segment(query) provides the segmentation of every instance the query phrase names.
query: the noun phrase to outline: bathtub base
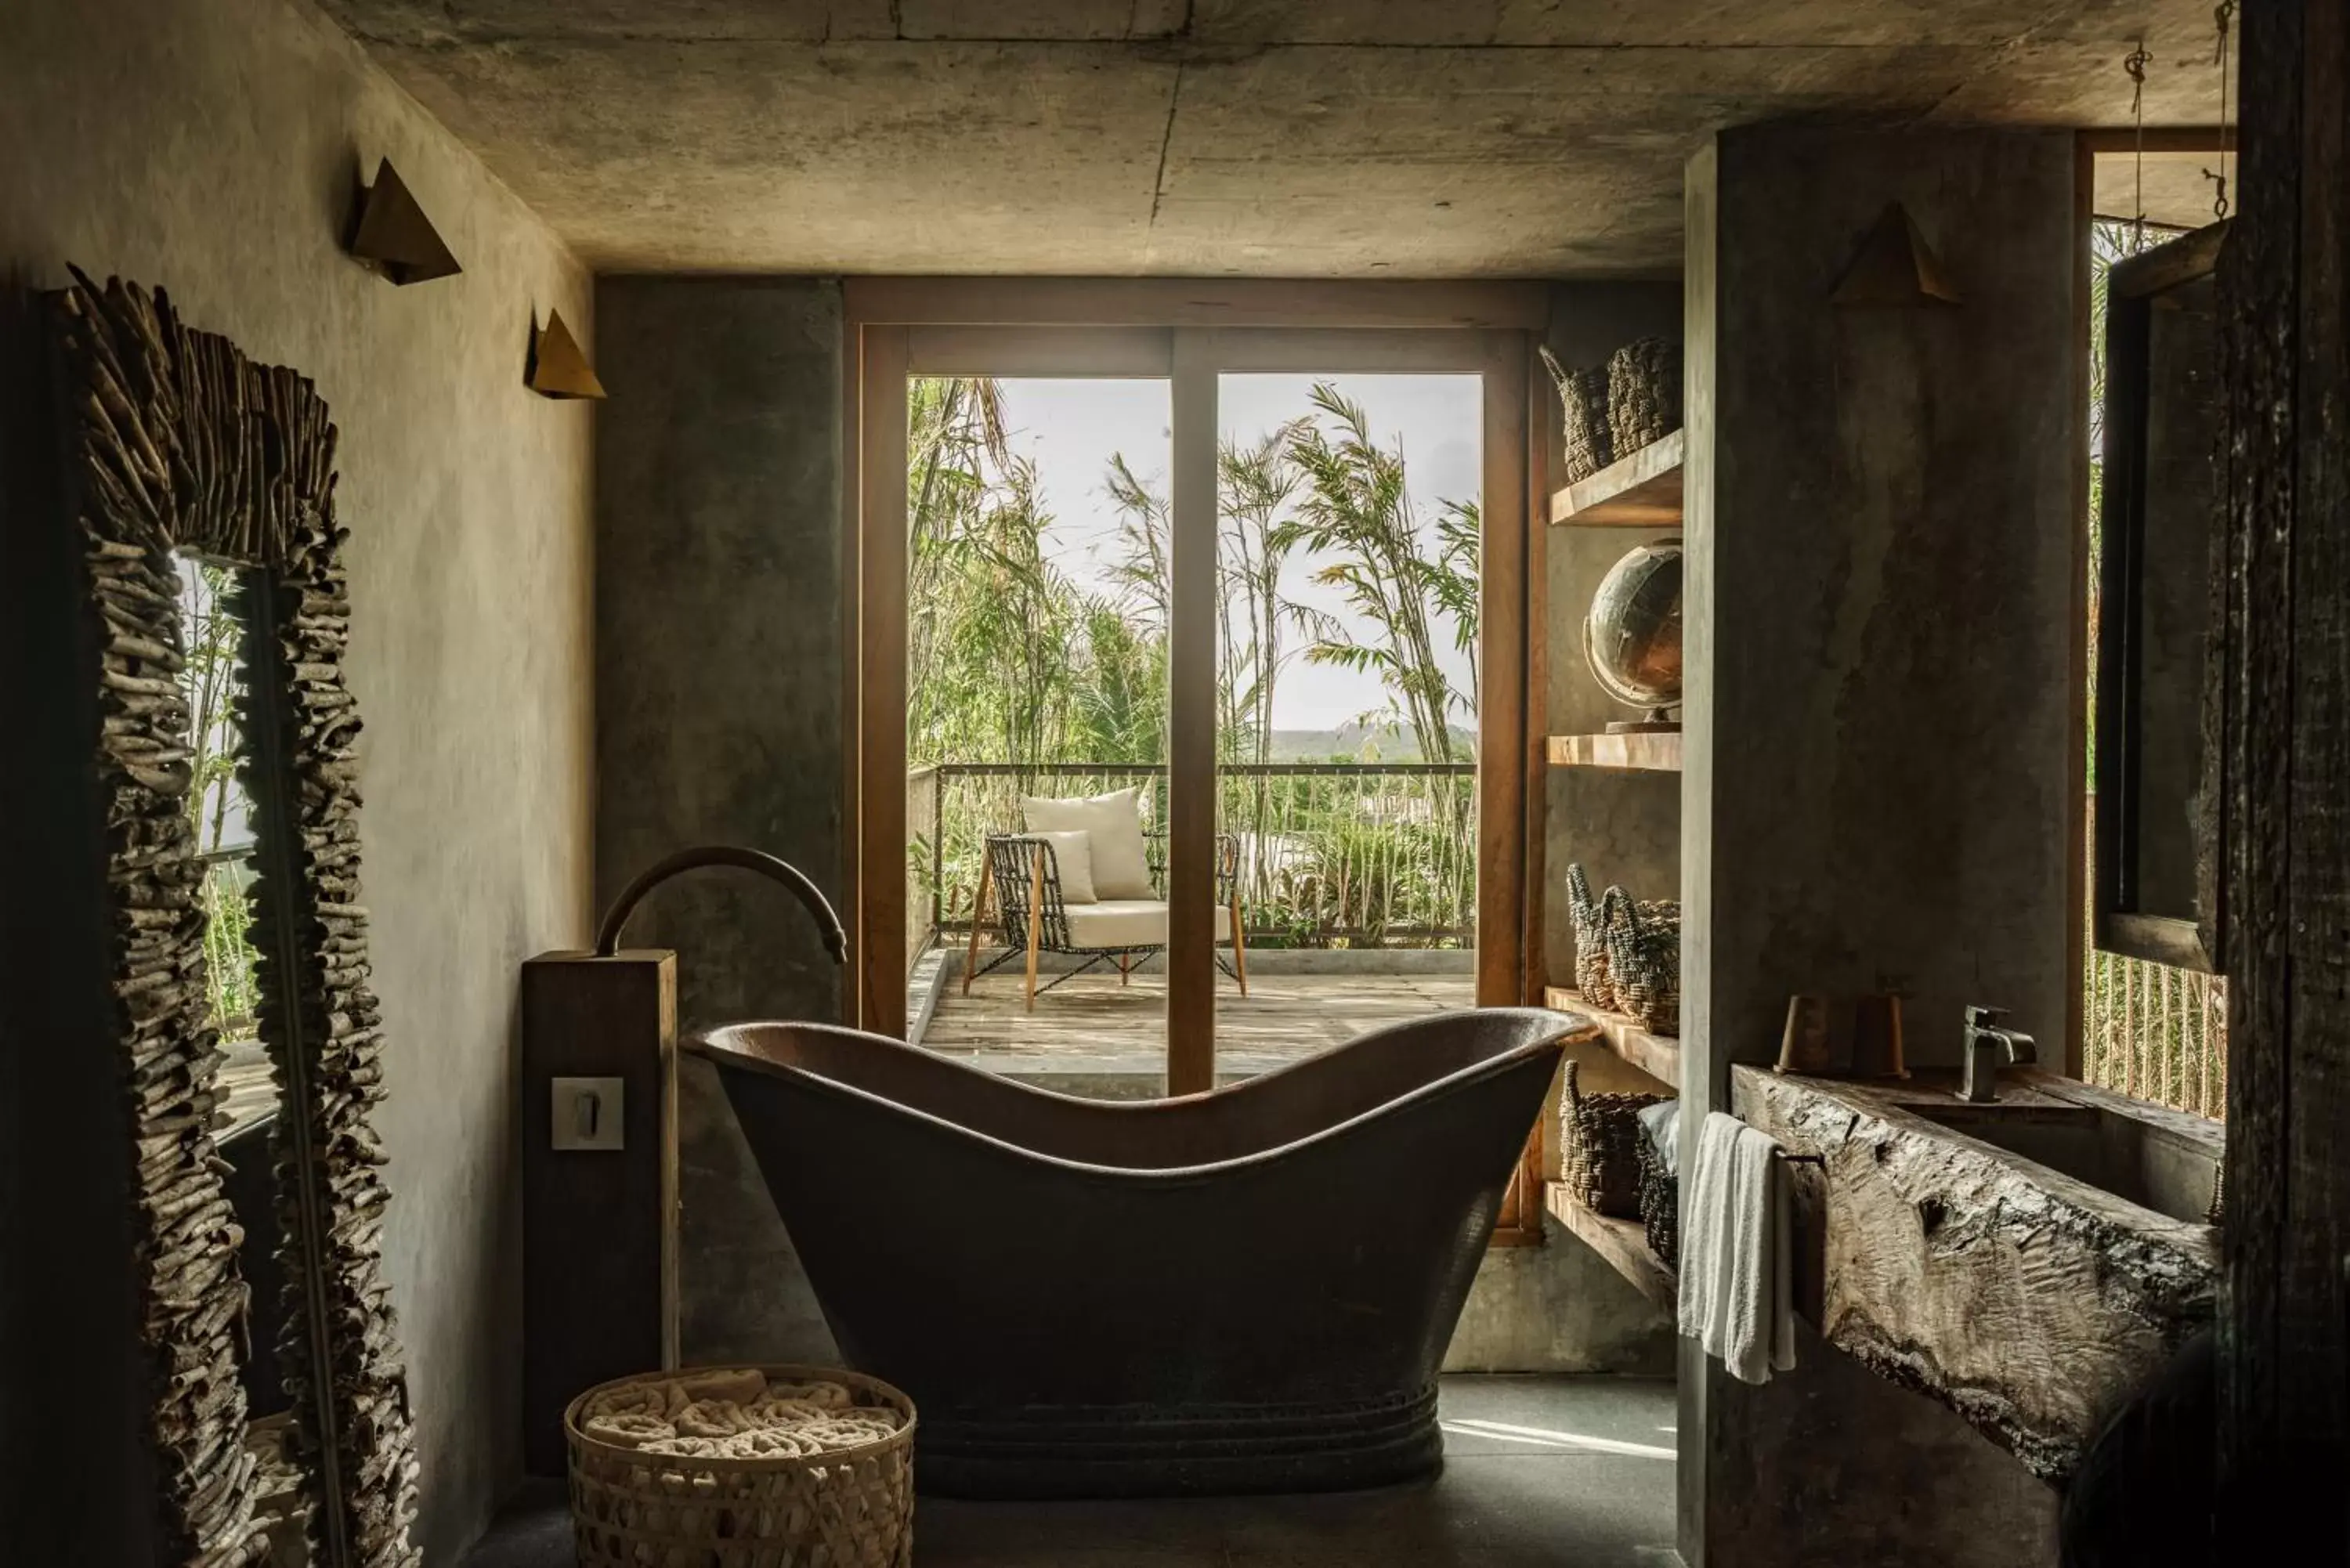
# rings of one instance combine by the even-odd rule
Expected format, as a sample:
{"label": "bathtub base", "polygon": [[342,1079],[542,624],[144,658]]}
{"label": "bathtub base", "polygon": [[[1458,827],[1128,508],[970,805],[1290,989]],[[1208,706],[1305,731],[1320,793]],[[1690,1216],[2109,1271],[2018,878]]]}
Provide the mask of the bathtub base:
{"label": "bathtub base", "polygon": [[1007,1412],[922,1411],[916,1456],[916,1490],[927,1495],[977,1499],[1050,1499],[1230,1495],[1357,1490],[1423,1479],[1440,1469],[1442,1453],[1432,1384],[1416,1393],[1347,1402],[1176,1407],[1038,1407]]}

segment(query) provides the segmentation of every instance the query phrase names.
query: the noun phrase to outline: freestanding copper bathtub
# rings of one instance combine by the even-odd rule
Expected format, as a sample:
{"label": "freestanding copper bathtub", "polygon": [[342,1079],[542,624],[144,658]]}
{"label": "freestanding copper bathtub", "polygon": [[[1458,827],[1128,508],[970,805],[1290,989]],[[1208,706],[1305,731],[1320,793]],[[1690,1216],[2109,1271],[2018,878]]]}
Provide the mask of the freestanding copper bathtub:
{"label": "freestanding copper bathtub", "polygon": [[1030,1088],[882,1037],[812,1023],[743,1023],[689,1044],[714,1062],[847,1361],[908,1390],[920,1408],[917,1484],[935,1495],[1026,1498],[1338,1490],[1401,1481],[1440,1466],[1434,1379],[1513,1171],[1576,1020],[1552,1012],[1511,1009],[1446,1013],[1375,1032],[1293,1066],[1208,1095],[1134,1104],[1082,1100]]}

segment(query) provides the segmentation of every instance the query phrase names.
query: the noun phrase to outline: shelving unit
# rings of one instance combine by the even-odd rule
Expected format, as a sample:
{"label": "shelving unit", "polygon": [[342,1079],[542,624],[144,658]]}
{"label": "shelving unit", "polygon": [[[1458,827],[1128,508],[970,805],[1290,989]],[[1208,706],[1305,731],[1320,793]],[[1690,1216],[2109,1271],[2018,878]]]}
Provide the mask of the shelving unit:
{"label": "shelving unit", "polygon": [[1597,1024],[1607,1047],[1620,1059],[1679,1092],[1681,1049],[1679,1039],[1649,1033],[1626,1015],[1587,1005],[1575,989],[1555,986],[1544,989],[1545,1005],[1590,1018]]}
{"label": "shelving unit", "polygon": [[1594,1250],[1652,1303],[1669,1314],[1677,1311],[1677,1276],[1675,1271],[1648,1249],[1640,1221],[1600,1216],[1574,1198],[1561,1182],[1546,1183],[1546,1206],[1555,1219]]}
{"label": "shelving unit", "polygon": [[1628,770],[1679,772],[1682,769],[1682,733],[1679,731],[1548,736],[1547,759],[1551,766],[1571,766]]}
{"label": "shelving unit", "polygon": [[1549,520],[1555,525],[1658,528],[1682,525],[1685,431],[1676,431],[1593,474],[1553,493]]}

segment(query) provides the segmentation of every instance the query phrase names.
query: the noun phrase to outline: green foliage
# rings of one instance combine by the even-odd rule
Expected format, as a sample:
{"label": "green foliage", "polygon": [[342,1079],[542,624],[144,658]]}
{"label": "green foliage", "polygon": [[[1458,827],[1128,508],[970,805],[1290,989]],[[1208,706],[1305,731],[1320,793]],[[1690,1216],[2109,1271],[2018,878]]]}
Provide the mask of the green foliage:
{"label": "green foliage", "polygon": [[1303,477],[1305,491],[1295,510],[1274,532],[1284,548],[1300,545],[1338,556],[1315,573],[1316,582],[1337,588],[1371,635],[1361,639],[1332,621],[1307,649],[1307,659],[1374,673],[1389,694],[1389,712],[1411,735],[1424,759],[1447,762],[1456,757],[1450,716],[1456,711],[1474,716],[1475,690],[1457,691],[1439,661],[1431,608],[1453,618],[1455,647],[1474,649],[1478,514],[1474,504],[1447,503],[1434,556],[1425,553],[1408,494],[1403,452],[1380,447],[1369,431],[1367,411],[1327,383],[1316,383],[1308,397],[1316,416],[1288,426],[1285,453]]}
{"label": "green foliage", "polygon": [[[1055,793],[1093,793],[1166,761],[1172,523],[1170,501],[1119,452],[1108,459],[1101,490],[1118,520],[1107,593],[1087,592],[1055,566],[1046,547],[1054,519],[1038,494],[1035,468],[1008,452],[1001,386],[984,379],[930,379],[911,382],[909,407],[910,761],[923,764],[1012,762],[1017,777],[935,779],[936,810],[910,824],[910,874],[948,919],[967,912],[983,835],[1010,824],[1029,771],[1046,763],[1105,763],[1100,780],[1051,779]],[[1403,452],[1373,441],[1363,410],[1325,384],[1314,388],[1311,410],[1250,446],[1226,441],[1218,451],[1217,753],[1221,763],[1244,767],[1272,760],[1277,680],[1297,656],[1377,671],[1389,695],[1382,726],[1407,729],[1425,760],[1466,760],[1451,716],[1473,717],[1480,516],[1475,502],[1448,502],[1424,540],[1407,500]],[[1398,803],[1364,796],[1359,783],[1290,789],[1290,779],[1226,774],[1220,825],[1243,843],[1242,888],[1251,928],[1295,931],[1297,936],[1464,929],[1473,899],[1473,781],[1451,774],[1413,779],[1407,821],[1381,815]],[[1300,547],[1333,556],[1315,576],[1344,591],[1368,635],[1282,594],[1284,568]],[[1467,690],[1454,689],[1436,658],[1444,628],[1472,670]]]}
{"label": "green foliage", "polygon": [[233,808],[244,799],[238,775],[244,763],[243,620],[237,611],[242,588],[232,568],[192,560],[182,566],[181,620],[186,659],[178,679],[190,711],[191,779],[187,807],[199,854],[206,858],[202,895],[210,1021],[225,1040],[253,1037],[257,1000],[256,952],[250,938],[252,910],[246,893],[252,876],[243,858],[225,852],[224,840]]}

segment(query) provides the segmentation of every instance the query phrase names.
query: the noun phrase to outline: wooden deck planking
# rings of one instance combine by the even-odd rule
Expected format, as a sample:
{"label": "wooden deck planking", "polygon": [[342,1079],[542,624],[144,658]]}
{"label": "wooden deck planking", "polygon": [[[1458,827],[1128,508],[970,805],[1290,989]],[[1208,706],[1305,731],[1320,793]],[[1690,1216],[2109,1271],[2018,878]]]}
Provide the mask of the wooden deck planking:
{"label": "wooden deck planking", "polygon": [[[1131,1059],[1155,1066],[1163,1062],[1166,1038],[1164,976],[1137,975],[1122,989],[1115,973],[1081,975],[1038,997],[1034,1013],[1024,1012],[1021,977],[1001,971],[979,980],[967,998],[954,981],[942,998],[921,1044],[946,1054],[1035,1058],[1041,1067],[1058,1060]],[[1217,1048],[1220,1061],[1232,1064],[1249,1058],[1253,1066],[1301,1058],[1341,1044],[1371,1028],[1473,1004],[1474,975],[1458,974],[1252,974],[1252,995],[1242,999],[1230,978],[1219,976],[1216,1002]]]}

